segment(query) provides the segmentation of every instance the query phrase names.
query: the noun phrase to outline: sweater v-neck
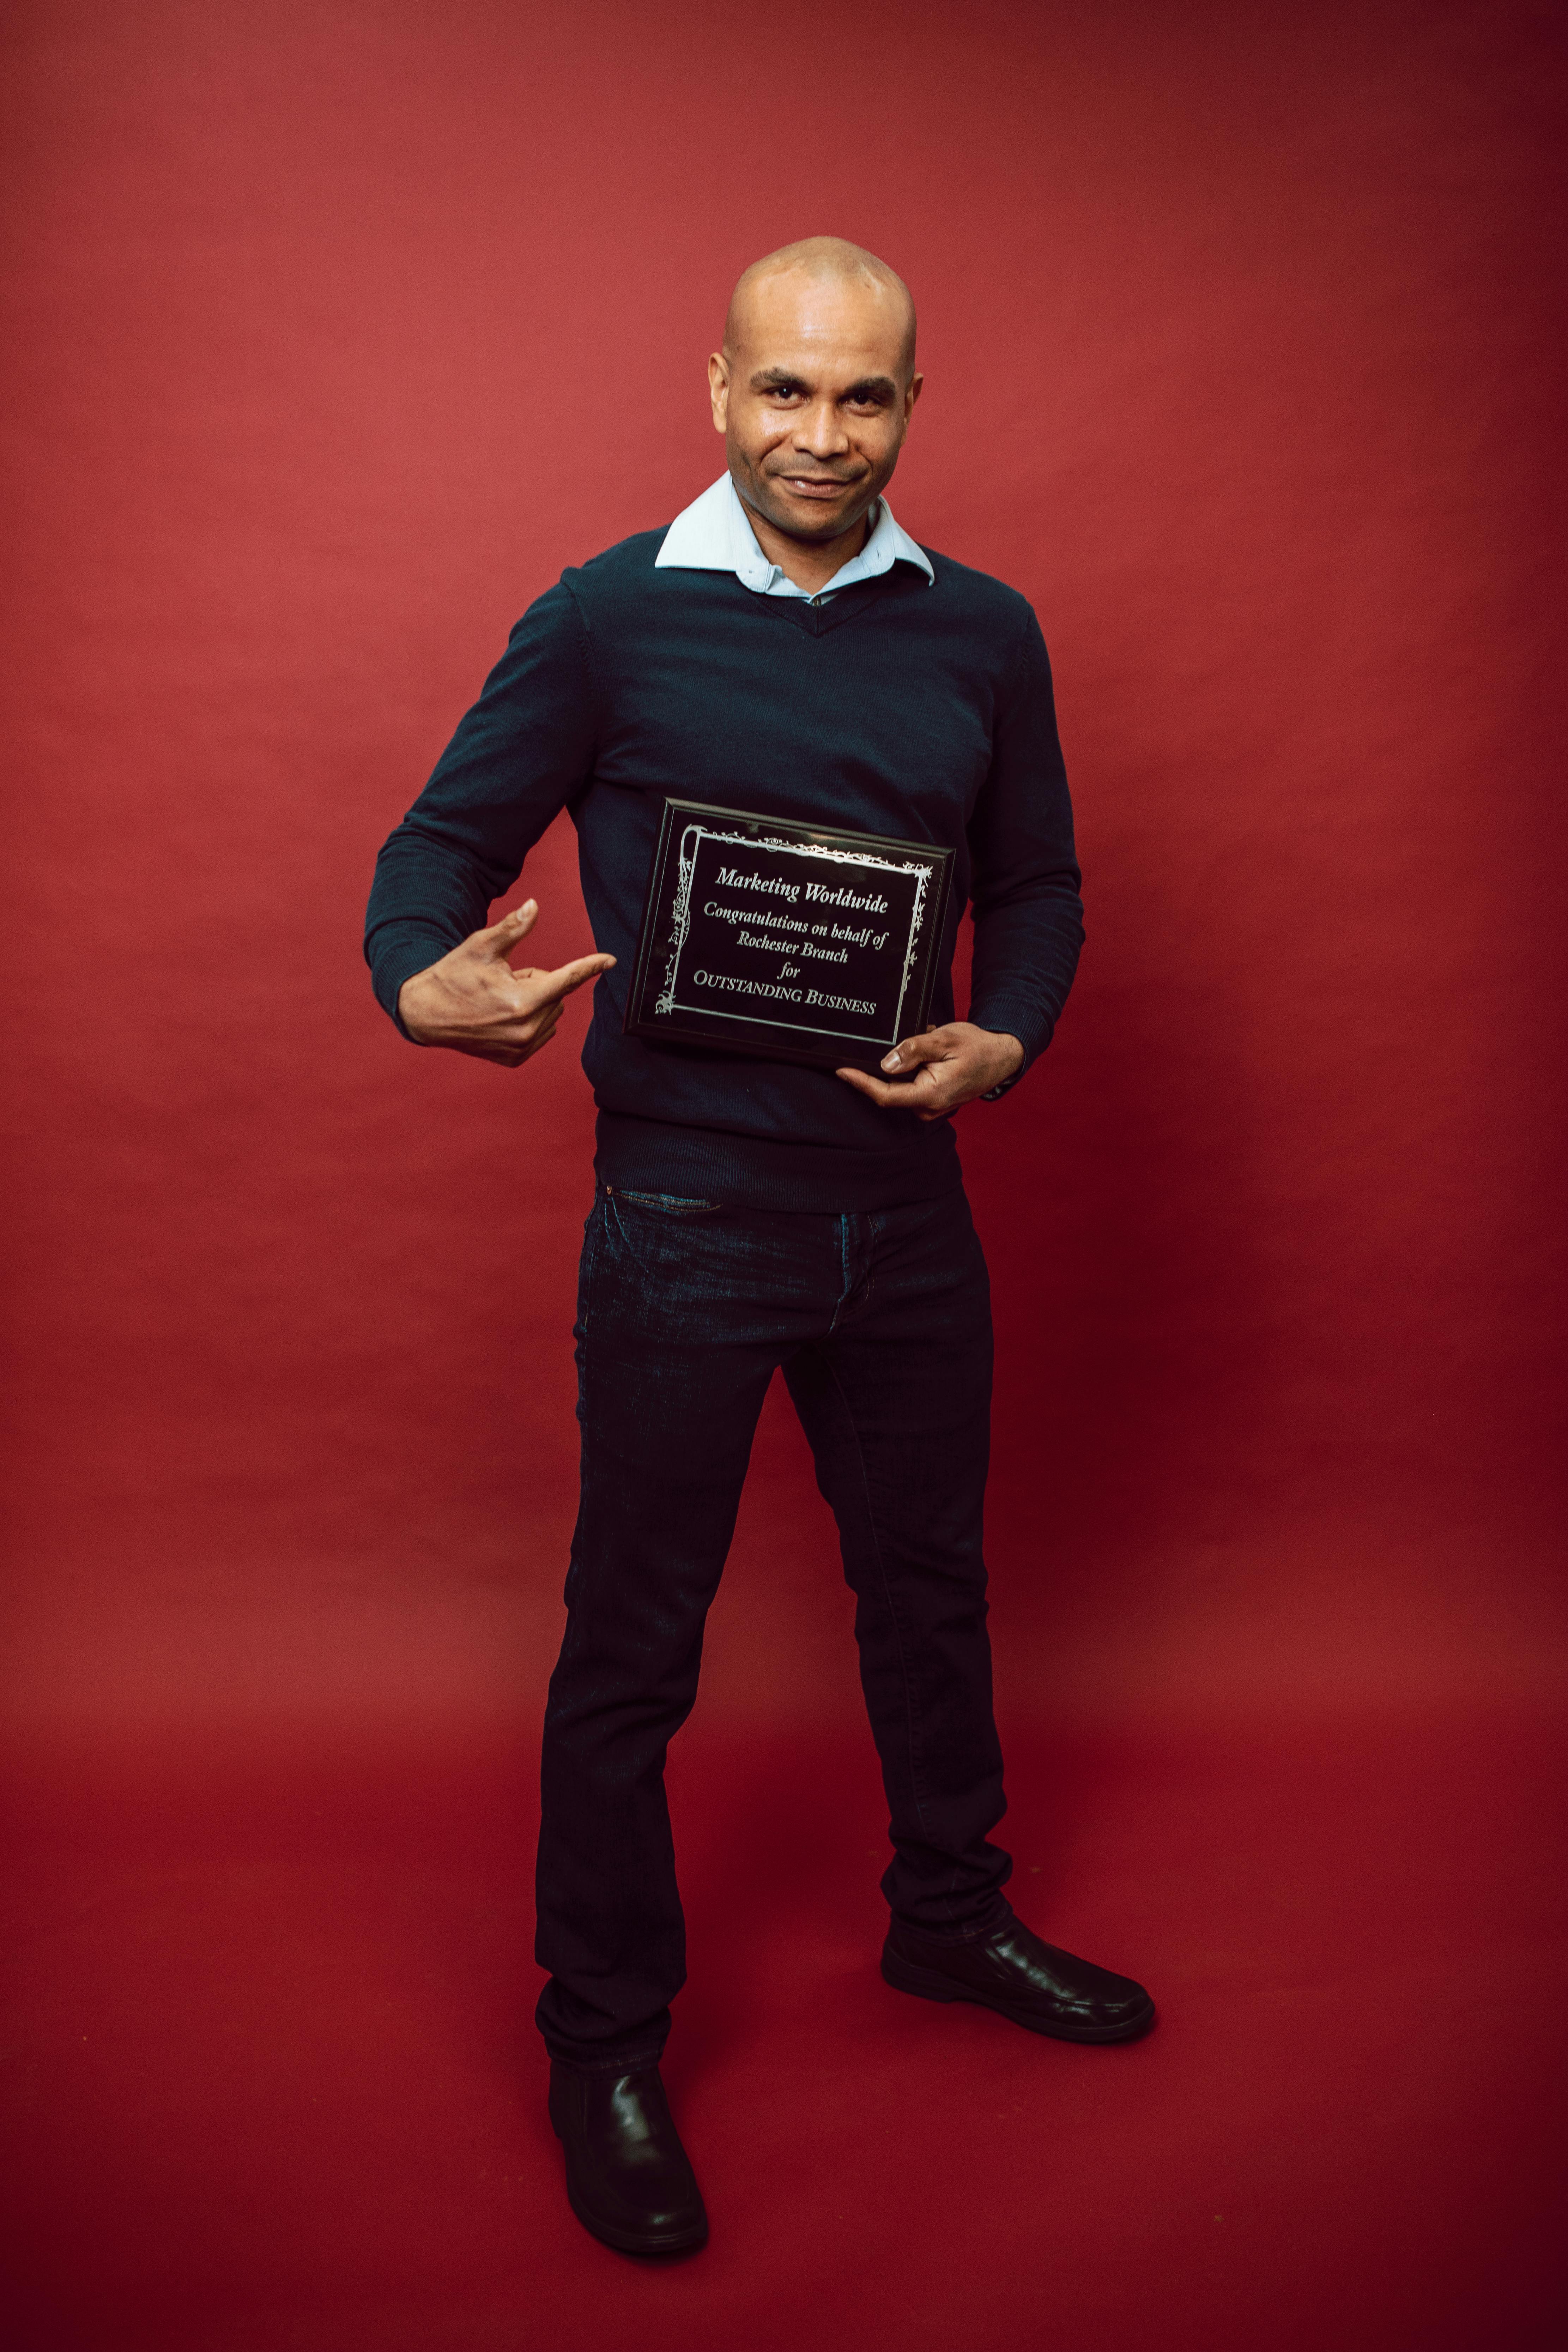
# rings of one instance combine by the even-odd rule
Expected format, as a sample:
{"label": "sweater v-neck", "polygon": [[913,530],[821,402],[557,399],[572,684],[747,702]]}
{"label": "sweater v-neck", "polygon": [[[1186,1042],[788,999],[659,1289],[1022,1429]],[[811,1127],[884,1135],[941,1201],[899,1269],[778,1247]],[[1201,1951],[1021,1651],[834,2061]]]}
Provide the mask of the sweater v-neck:
{"label": "sweater v-neck", "polygon": [[[807,635],[818,636],[869,610],[895,588],[894,577],[890,572],[879,579],[855,583],[818,604],[807,599],[776,596],[755,596],[753,591],[745,591],[760,605],[781,615]],[[922,579],[921,585],[921,593],[932,593]]]}

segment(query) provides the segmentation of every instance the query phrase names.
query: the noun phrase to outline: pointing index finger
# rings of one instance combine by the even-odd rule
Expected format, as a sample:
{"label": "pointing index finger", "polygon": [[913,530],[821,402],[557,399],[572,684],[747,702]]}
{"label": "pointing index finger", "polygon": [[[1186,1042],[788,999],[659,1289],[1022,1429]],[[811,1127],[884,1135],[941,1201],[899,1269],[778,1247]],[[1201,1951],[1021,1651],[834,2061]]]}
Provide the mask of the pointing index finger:
{"label": "pointing index finger", "polygon": [[543,1003],[563,999],[591,979],[612,968],[616,961],[613,955],[597,953],[577,959],[557,969],[536,973],[530,985],[535,1003]]}

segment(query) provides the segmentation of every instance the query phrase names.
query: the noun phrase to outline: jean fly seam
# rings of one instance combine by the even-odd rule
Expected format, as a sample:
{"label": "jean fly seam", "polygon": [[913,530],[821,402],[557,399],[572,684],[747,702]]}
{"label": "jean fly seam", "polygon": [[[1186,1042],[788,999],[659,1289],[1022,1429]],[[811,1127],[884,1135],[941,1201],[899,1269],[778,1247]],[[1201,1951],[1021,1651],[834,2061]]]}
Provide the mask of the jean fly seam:
{"label": "jean fly seam", "polygon": [[[832,1338],[850,1320],[858,1318],[866,1312],[872,1299],[875,1278],[868,1261],[863,1282],[856,1283],[852,1278],[850,1243],[850,1226],[858,1218],[858,1212],[854,1218],[847,1213],[838,1218],[841,1239],[841,1294],[835,1306],[826,1337]],[[874,1239],[874,1221],[868,1219],[867,1223],[872,1226]]]}
{"label": "jean fly seam", "polygon": [[841,1310],[850,1294],[849,1234],[850,1221],[847,1214],[840,1214],[837,1221],[840,1249],[840,1295],[835,1304],[826,1336],[831,1337],[837,1328]]}

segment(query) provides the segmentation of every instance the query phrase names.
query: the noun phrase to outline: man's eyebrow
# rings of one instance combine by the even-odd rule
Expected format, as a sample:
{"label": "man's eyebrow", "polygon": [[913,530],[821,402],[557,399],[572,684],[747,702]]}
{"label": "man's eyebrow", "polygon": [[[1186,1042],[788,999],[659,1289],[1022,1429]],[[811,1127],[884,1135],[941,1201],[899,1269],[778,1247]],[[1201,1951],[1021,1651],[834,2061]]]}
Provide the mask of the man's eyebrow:
{"label": "man's eyebrow", "polygon": [[[775,390],[809,392],[811,388],[805,379],[784,368],[776,366],[757,371],[749,381],[753,391]],[[863,400],[873,397],[892,398],[897,396],[899,386],[890,377],[878,374],[860,378],[839,396],[850,400]]]}

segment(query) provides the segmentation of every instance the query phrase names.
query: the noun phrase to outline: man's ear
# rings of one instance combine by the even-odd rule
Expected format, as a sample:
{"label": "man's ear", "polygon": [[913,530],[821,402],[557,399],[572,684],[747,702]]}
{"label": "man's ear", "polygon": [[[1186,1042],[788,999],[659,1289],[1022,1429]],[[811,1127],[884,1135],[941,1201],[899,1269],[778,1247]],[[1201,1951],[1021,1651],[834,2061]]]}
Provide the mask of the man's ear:
{"label": "man's ear", "polygon": [[722,435],[726,432],[729,387],[729,370],[722,352],[715,352],[709,358],[708,368],[712,419],[715,430]]}

